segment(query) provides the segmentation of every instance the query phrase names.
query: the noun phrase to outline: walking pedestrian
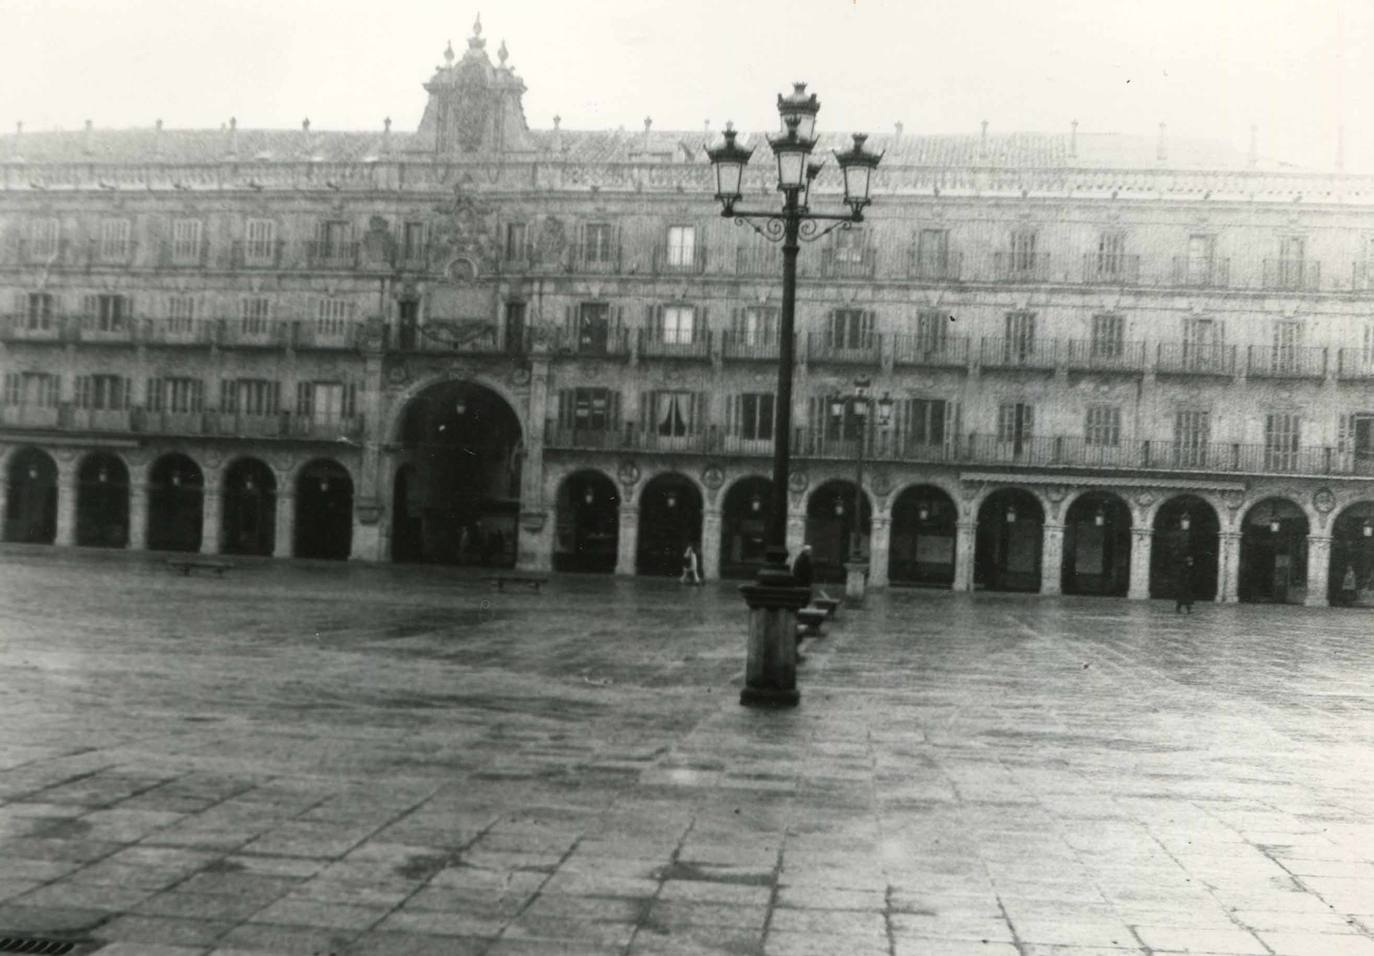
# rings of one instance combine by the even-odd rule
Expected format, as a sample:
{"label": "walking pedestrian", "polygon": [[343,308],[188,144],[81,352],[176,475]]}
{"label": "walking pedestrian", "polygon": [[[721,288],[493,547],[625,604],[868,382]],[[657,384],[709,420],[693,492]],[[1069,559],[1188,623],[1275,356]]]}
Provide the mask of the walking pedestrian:
{"label": "walking pedestrian", "polygon": [[1352,564],[1348,565],[1341,583],[1340,595],[1342,603],[1347,606],[1352,606],[1356,603],[1357,595],[1357,578]]}
{"label": "walking pedestrian", "polygon": [[813,568],[811,554],[811,545],[803,544],[800,551],[793,562],[792,573],[796,586],[811,589],[813,581]]}
{"label": "walking pedestrian", "polygon": [[1194,559],[1190,554],[1184,560],[1179,569],[1176,599],[1176,613],[1180,613],[1186,607],[1188,615],[1192,612],[1194,584],[1193,580],[1194,572]]}
{"label": "walking pedestrian", "polygon": [[683,561],[681,583],[701,586],[702,582],[699,571],[699,560],[696,552],[692,544],[688,542],[682,557]]}

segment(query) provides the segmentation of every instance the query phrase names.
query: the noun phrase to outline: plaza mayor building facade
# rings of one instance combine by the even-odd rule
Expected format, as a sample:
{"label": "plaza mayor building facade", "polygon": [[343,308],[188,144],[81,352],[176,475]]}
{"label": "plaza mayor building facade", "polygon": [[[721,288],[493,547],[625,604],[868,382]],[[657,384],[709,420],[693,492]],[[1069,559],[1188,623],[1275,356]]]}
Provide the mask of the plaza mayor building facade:
{"label": "plaza mayor building facade", "polygon": [[[0,496],[5,541],[138,550],[458,564],[624,574],[678,574],[685,545],[697,546],[706,577],[748,576],[761,562],[772,448],[782,264],[778,247],[720,217],[704,146],[719,132],[587,131],[530,128],[504,42],[492,57],[479,27],[423,84],[429,101],[414,132],[240,129],[23,131],[0,140]],[[1187,564],[1198,599],[1374,605],[1374,177],[1298,171],[1159,136],[989,133],[962,136],[872,135],[869,146],[885,151],[865,223],[804,245],[800,254],[788,546],[812,543],[820,578],[836,578],[855,537],[874,587],[909,585],[1146,597],[1172,595]],[[777,201],[766,146],[747,173],[747,202]],[[813,206],[840,198],[834,170],[816,181]]]}

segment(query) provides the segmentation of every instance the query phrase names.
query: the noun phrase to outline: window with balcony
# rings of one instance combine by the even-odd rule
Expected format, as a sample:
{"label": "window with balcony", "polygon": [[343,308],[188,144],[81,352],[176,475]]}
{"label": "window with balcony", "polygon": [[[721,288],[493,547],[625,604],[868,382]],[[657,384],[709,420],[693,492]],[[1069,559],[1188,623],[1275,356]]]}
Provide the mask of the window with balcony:
{"label": "window with balcony", "polygon": [[240,300],[240,324],[242,333],[246,335],[264,335],[268,333],[270,320],[270,299],[263,296],[249,296]]}
{"label": "window with balcony", "polygon": [[120,332],[126,330],[131,317],[131,304],[128,297],[120,294],[101,294],[93,297],[88,297],[87,303],[92,330],[102,332]]}
{"label": "window with balcony", "polygon": [[845,264],[858,264],[864,261],[866,246],[866,234],[862,229],[858,228],[840,230],[832,234],[832,257],[834,262]]}
{"label": "window with balcony", "polygon": [[424,260],[426,252],[426,223],[417,221],[404,222],[402,237],[402,253],[404,260],[412,262]]}
{"label": "window with balcony", "polygon": [[1085,426],[1085,441],[1088,446],[1115,447],[1120,446],[1121,430],[1121,420],[1120,407],[1113,405],[1092,405],[1087,408]]}
{"label": "window with balcony", "polygon": [[333,381],[312,381],[297,383],[297,402],[296,413],[299,419],[322,425],[334,425],[353,417],[356,412],[356,385]]}
{"label": "window with balcony", "polygon": [[1273,327],[1271,363],[1274,370],[1289,372],[1297,370],[1301,359],[1304,335],[1304,323],[1300,320],[1280,320],[1275,322]]}
{"label": "window with balcony", "polygon": [[202,248],[202,222],[197,219],[175,219],[172,225],[171,259],[174,264],[190,264],[199,262]]}
{"label": "window with balcony", "polygon": [[221,380],[220,397],[220,411],[225,412],[254,416],[277,415],[280,409],[280,383],[272,380],[247,378]]}
{"label": "window with balcony", "polygon": [[875,321],[875,315],[871,311],[855,309],[834,309],[829,315],[826,343],[830,350],[864,350],[872,347]]}
{"label": "window with balcony", "polygon": [[667,241],[667,265],[673,268],[683,269],[692,267],[696,260],[696,228],[691,226],[673,226],[668,228]]}
{"label": "window with balcony", "polygon": [[1092,334],[1090,346],[1091,356],[1098,358],[1120,358],[1124,352],[1124,338],[1125,324],[1124,317],[1116,314],[1102,314],[1093,316],[1092,325]]}
{"label": "window with balcony", "polygon": [[1029,273],[1035,270],[1037,263],[1037,233],[1033,230],[1015,230],[1011,236],[1010,269],[1016,273]]}
{"label": "window with balcony", "polygon": [[607,264],[612,262],[614,258],[614,232],[612,224],[602,223],[590,223],[584,226],[584,232],[583,261],[591,264]]}
{"label": "window with balcony", "polygon": [[1125,256],[1126,236],[1123,232],[1105,232],[1100,235],[1095,262],[1096,274],[1103,278],[1123,277],[1126,269]]}
{"label": "window with balcony", "polygon": [[100,260],[108,262],[121,261],[127,258],[131,250],[131,225],[128,219],[104,219],[100,225],[97,250]]}
{"label": "window with balcony", "polygon": [[1174,457],[1176,465],[1188,467],[1198,467],[1207,464],[1207,453],[1210,442],[1210,412],[1206,410],[1185,409],[1176,411],[1174,425]]}
{"label": "window with balcony", "polygon": [[528,231],[526,222],[507,222],[505,228],[504,259],[509,262],[518,262],[528,259]]}
{"label": "window with balcony", "polygon": [[4,400],[6,405],[46,408],[58,407],[60,394],[60,378],[54,374],[42,372],[6,372],[4,378]]}
{"label": "window with balcony", "polygon": [[749,306],[738,311],[732,320],[732,333],[735,342],[740,345],[759,346],[775,342],[778,330],[779,310],[774,306]]}
{"label": "window with balcony", "polygon": [[696,341],[696,309],[691,306],[672,305],[661,307],[654,331],[656,340],[662,343],[686,345]]}
{"label": "window with balcony", "polygon": [[527,307],[524,301],[508,301],[505,305],[505,316],[504,337],[506,352],[514,354],[518,354],[524,351],[526,344],[526,317]]}
{"label": "window with balcony", "polygon": [[917,260],[918,276],[924,278],[939,278],[947,275],[949,268],[949,232],[944,229],[923,229],[918,232],[917,243]]}
{"label": "window with balcony", "polygon": [[897,432],[907,445],[941,445],[952,435],[955,404],[941,399],[912,398],[898,404],[897,419]]}
{"label": "window with balcony", "polygon": [[50,293],[42,292],[36,292],[27,294],[25,321],[25,327],[30,330],[51,330],[54,326],[56,309],[54,296]]}
{"label": "window with balcony", "polygon": [[731,418],[735,433],[740,437],[747,440],[772,440],[775,417],[775,397],[773,393],[742,393],[735,396],[734,413]]}
{"label": "window with balcony", "polygon": [[998,410],[997,432],[999,442],[1011,446],[1015,453],[1019,453],[1032,437],[1034,429],[1034,407],[1027,402],[1000,403]]}
{"label": "window with balcony", "polygon": [[578,315],[578,352],[585,354],[607,354],[610,335],[610,309],[607,303],[583,303],[580,307]]}
{"label": "window with balcony", "polygon": [[167,377],[163,378],[150,378],[147,383],[146,406],[149,411],[174,413],[179,414],[198,413],[203,410],[204,384],[201,380],[187,377]]}
{"label": "window with balcony", "polygon": [[182,295],[173,295],[168,298],[168,330],[174,332],[191,332],[195,316],[195,301],[193,297]]}
{"label": "window with balcony", "polygon": [[826,395],[823,399],[823,407],[825,427],[825,437],[830,440],[856,441],[863,435],[868,403],[864,401],[857,401],[850,395],[846,394]]}
{"label": "window with balcony", "polygon": [[1187,253],[1185,263],[1185,279],[1189,285],[1211,285],[1214,272],[1215,246],[1215,237],[1208,234],[1193,234],[1188,238]]}
{"label": "window with balcony", "polygon": [[1305,239],[1298,237],[1280,237],[1279,244],[1278,279],[1281,288],[1290,289],[1302,288],[1304,283]]}
{"label": "window with balcony", "polygon": [[246,224],[244,251],[244,262],[249,265],[269,265],[275,262],[277,247],[275,221],[267,219],[249,219]]}
{"label": "window with balcony", "polygon": [[30,221],[29,229],[30,256],[34,259],[50,259],[56,256],[60,250],[60,221],[55,218],[43,218]]}
{"label": "window with balcony", "polygon": [[1292,412],[1267,413],[1265,420],[1265,454],[1266,468],[1277,470],[1292,470],[1297,467],[1300,438],[1300,415]]}
{"label": "window with balcony", "polygon": [[1011,363],[1027,361],[1036,355],[1036,317],[1034,313],[1026,312],[1010,312],[1005,317],[1004,361]]}
{"label": "window with balcony", "polygon": [[1219,320],[1208,317],[1195,317],[1183,320],[1183,363],[1185,368],[1192,370],[1221,370],[1223,365],[1224,324]]}
{"label": "window with balcony", "polygon": [[620,398],[619,393],[606,388],[587,388],[564,389],[560,394],[559,423],[562,428],[594,432],[604,432],[614,430],[618,425]]}
{"label": "window with balcony", "polygon": [[948,346],[948,329],[951,319],[943,310],[926,310],[918,311],[916,334],[918,352],[925,354],[937,354],[945,352]]}
{"label": "window with balcony", "polygon": [[351,302],[347,299],[336,297],[319,298],[317,305],[316,330],[320,336],[335,338],[346,335],[351,314]]}
{"label": "window with balcony", "polygon": [[659,437],[684,437],[697,431],[697,414],[699,399],[697,394],[686,391],[658,391],[653,394],[653,428]]}
{"label": "window with balcony", "polygon": [[129,388],[127,379],[118,375],[97,374],[77,376],[76,381],[75,404],[77,408],[96,410],[125,410],[129,404]]}
{"label": "window with balcony", "polygon": [[344,220],[325,220],[318,226],[318,254],[321,259],[337,260],[347,256],[350,250],[352,237],[352,224]]}

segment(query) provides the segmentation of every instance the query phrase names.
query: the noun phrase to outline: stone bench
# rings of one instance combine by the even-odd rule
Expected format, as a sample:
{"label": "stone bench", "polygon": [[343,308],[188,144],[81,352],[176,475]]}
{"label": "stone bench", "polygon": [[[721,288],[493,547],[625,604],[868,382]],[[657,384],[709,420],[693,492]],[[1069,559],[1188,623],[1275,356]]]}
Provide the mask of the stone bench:
{"label": "stone bench", "polygon": [[495,585],[498,591],[504,591],[505,584],[521,585],[529,587],[537,593],[543,584],[547,582],[547,578],[539,575],[509,574],[490,576],[487,580]]}
{"label": "stone bench", "polygon": [[812,606],[825,612],[826,618],[833,618],[835,615],[840,605],[840,601],[830,597],[823,591],[818,591],[817,596],[812,599]]}
{"label": "stone bench", "polygon": [[222,576],[224,572],[232,568],[232,564],[220,561],[195,559],[170,559],[165,562],[169,568],[180,573],[188,578],[194,570],[212,571],[218,576]]}
{"label": "stone bench", "polygon": [[808,606],[797,610],[796,617],[798,624],[798,637],[818,637],[823,635],[821,627],[827,616],[826,612],[820,608]]}

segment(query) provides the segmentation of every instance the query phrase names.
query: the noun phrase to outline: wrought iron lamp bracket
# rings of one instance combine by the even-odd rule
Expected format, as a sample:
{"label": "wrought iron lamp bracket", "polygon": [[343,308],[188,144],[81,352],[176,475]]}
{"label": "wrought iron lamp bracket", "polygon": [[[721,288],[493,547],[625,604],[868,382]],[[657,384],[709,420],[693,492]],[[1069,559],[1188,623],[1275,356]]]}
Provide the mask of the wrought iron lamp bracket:
{"label": "wrought iron lamp bracket", "polygon": [[[863,222],[862,211],[857,211],[847,214],[812,213],[800,211],[796,214],[799,221],[798,237],[801,241],[813,242],[838,229],[849,230],[854,224]],[[787,213],[737,210],[732,204],[726,206],[721,214],[725,218],[733,218],[736,225],[747,225],[769,242],[780,242],[785,240]],[[829,223],[822,228],[821,222]],[[761,226],[756,220],[763,221]]]}

